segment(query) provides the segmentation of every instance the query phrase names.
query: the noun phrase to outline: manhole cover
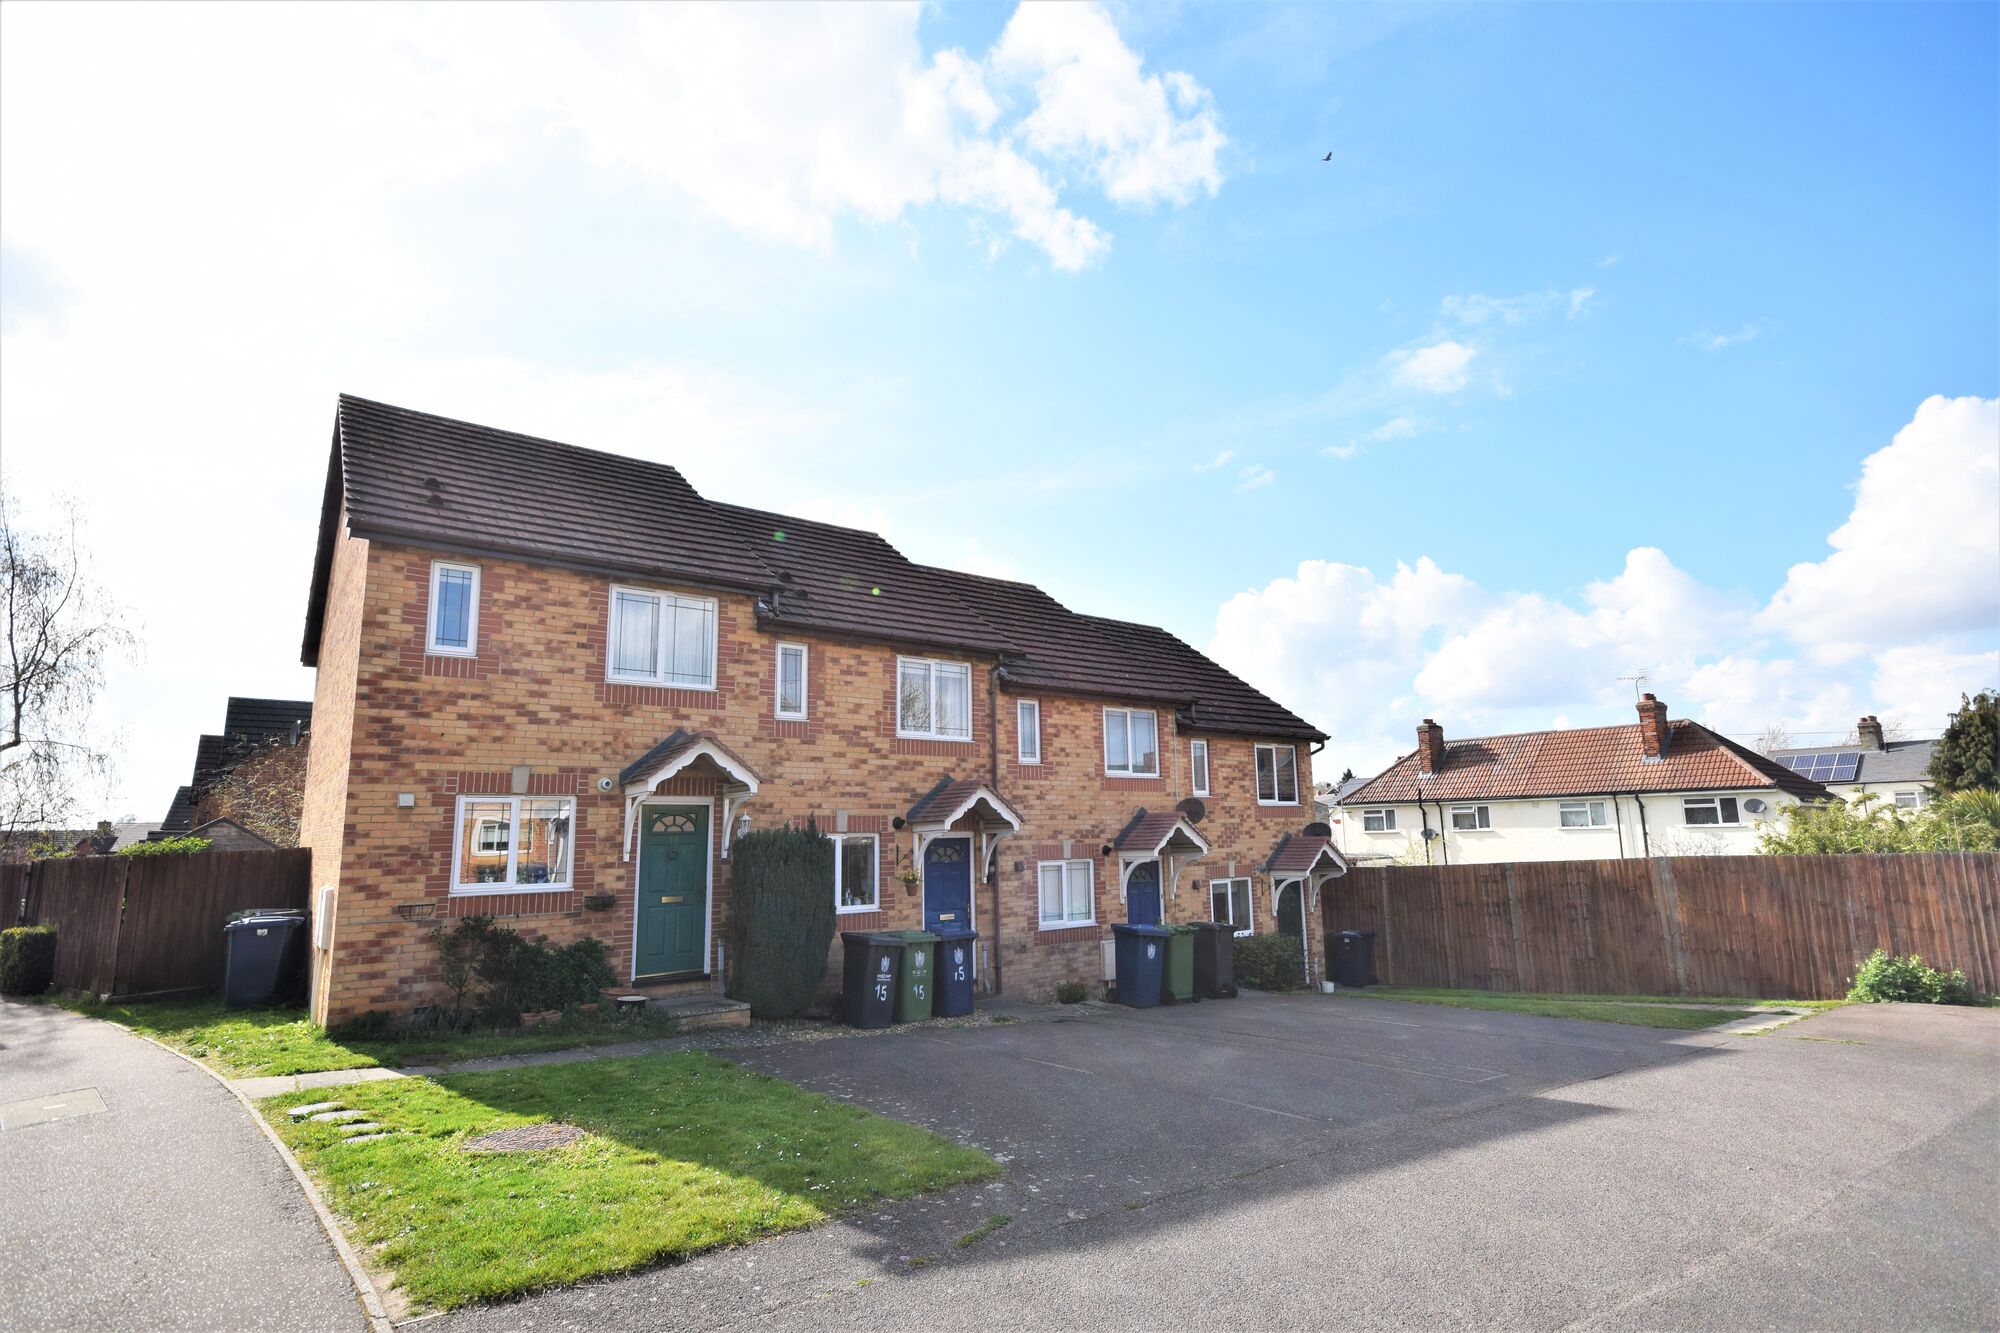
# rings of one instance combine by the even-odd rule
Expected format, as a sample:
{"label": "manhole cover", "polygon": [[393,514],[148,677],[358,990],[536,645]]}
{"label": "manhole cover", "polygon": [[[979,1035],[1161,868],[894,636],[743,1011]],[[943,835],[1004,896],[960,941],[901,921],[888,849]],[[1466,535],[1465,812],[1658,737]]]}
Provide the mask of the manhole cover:
{"label": "manhole cover", "polygon": [[584,1137],[585,1131],[575,1126],[557,1123],[545,1123],[489,1133],[466,1142],[463,1151],[482,1152],[517,1152],[547,1150],[565,1146]]}

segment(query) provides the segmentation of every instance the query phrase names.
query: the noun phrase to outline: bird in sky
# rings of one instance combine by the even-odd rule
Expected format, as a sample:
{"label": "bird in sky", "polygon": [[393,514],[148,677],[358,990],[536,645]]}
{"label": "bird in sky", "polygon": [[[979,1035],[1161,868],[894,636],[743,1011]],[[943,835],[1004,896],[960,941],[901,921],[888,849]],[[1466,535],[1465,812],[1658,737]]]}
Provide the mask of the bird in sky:
{"label": "bird in sky", "polygon": [[1330,162],[1332,158],[1332,154],[1329,150],[1321,161],[1325,162]]}

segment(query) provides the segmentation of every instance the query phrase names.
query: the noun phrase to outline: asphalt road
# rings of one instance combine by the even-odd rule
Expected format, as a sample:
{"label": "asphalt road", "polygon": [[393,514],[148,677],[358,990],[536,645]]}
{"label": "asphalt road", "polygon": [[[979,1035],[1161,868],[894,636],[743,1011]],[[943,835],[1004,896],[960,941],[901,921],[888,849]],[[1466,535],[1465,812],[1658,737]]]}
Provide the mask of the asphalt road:
{"label": "asphalt road", "polygon": [[308,1204],[276,1152],[233,1096],[198,1068],[115,1027],[42,1005],[0,1000],[0,1221],[0,1331],[86,1330],[357,1330],[367,1328],[355,1292]]}
{"label": "asphalt road", "polygon": [[[2000,1012],[1870,1006],[1840,1010],[1763,1037],[1733,1038],[1351,999],[1261,996],[1184,1008],[744,1050],[729,1058],[989,1148],[1008,1164],[1005,1178],[674,1266],[435,1320],[435,1333],[509,1329],[828,1328],[1631,1328],[1994,1329],[2000,1312]],[[1013,1220],[971,1244],[956,1243],[998,1214]]]}

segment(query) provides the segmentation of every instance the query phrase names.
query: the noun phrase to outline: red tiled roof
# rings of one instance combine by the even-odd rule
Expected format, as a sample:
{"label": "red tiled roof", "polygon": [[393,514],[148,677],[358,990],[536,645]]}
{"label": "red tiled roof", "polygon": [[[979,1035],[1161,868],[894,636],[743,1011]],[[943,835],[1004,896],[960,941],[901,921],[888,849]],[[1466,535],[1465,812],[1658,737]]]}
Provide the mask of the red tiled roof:
{"label": "red tiled roof", "polygon": [[1445,758],[1437,774],[1420,778],[1414,751],[1342,798],[1342,806],[1421,800],[1453,800],[1769,788],[1806,800],[1833,799],[1824,787],[1690,720],[1670,721],[1667,751],[1657,762],[1644,760],[1639,724],[1521,733],[1446,742]]}
{"label": "red tiled roof", "polygon": [[912,805],[906,815],[906,821],[912,825],[947,821],[979,793],[986,793],[989,809],[1018,828],[1020,823],[1019,816],[989,784],[978,779],[956,779],[947,774]]}
{"label": "red tiled roof", "polygon": [[[1151,853],[1158,852],[1185,822],[1190,830],[1195,828],[1178,809],[1150,812],[1143,808],[1139,808],[1113,841],[1114,850]],[[1192,839],[1183,840],[1205,847],[1206,841],[1196,830]]]}
{"label": "red tiled roof", "polygon": [[1262,868],[1267,872],[1305,874],[1311,871],[1323,856],[1330,855],[1344,867],[1345,861],[1333,847],[1330,837],[1316,835],[1285,833],[1278,842]]}
{"label": "red tiled roof", "polygon": [[699,745],[708,745],[725,757],[737,772],[748,776],[752,783],[760,785],[762,780],[748,764],[710,731],[691,732],[679,728],[624,768],[620,775],[620,785],[625,786],[658,771],[687,751]]}

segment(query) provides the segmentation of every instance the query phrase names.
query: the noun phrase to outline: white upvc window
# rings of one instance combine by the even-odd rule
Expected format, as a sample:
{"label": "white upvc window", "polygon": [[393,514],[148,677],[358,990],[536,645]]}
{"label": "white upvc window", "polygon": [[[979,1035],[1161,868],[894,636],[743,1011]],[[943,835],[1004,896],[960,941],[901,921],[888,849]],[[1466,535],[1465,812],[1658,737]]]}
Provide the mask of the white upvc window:
{"label": "white upvc window", "polygon": [[611,589],[607,658],[607,679],[685,689],[714,690],[716,681],[716,600],[616,586]]}
{"label": "white upvc window", "polygon": [[916,658],[898,658],[897,736],[918,739],[967,740],[971,739],[971,689],[969,664]]}
{"label": "white upvc window", "polygon": [[1468,831],[1491,830],[1490,806],[1481,805],[1456,805],[1450,808],[1451,828],[1455,831]]}
{"label": "white upvc window", "polygon": [[1893,793],[1894,806],[1901,810],[1919,810],[1926,804],[1925,793],[1921,788],[1914,790],[1900,790]]}
{"label": "white upvc window", "polygon": [[1157,740],[1157,720],[1154,711],[1106,707],[1103,711],[1103,736],[1104,770],[1107,775],[1153,777],[1160,773]]}
{"label": "white upvc window", "polygon": [[1566,829],[1605,827],[1609,825],[1608,806],[1605,801],[1568,801],[1559,803],[1559,826]]}
{"label": "white upvc window", "polygon": [[1017,754],[1019,762],[1025,764],[1040,764],[1042,756],[1039,701],[1023,699],[1017,702]]}
{"label": "white upvc window", "polygon": [[807,715],[807,686],[808,652],[804,644],[781,642],[776,645],[775,717],[782,719],[804,719]]}
{"label": "white upvc window", "polygon": [[458,796],[451,891],[455,895],[570,889],[575,803],[569,796]]}
{"label": "white upvc window", "polygon": [[1247,936],[1254,932],[1254,911],[1251,879],[1245,877],[1210,880],[1211,918],[1215,922],[1233,925],[1235,936]]}
{"label": "white upvc window", "polygon": [[1255,747],[1257,799],[1259,805],[1297,805],[1298,790],[1295,746],[1260,744]]}
{"label": "white upvc window", "polygon": [[838,914],[879,911],[879,839],[875,833],[830,834],[835,847],[834,870],[834,892]]}
{"label": "white upvc window", "polygon": [[1190,778],[1192,795],[1205,797],[1210,795],[1210,779],[1208,742],[1202,738],[1190,741]]}
{"label": "white upvc window", "polygon": [[1364,831],[1372,833],[1391,832],[1396,831],[1396,811],[1392,808],[1373,808],[1362,811]]}
{"label": "white upvc window", "polygon": [[468,657],[476,656],[480,570],[478,565],[434,560],[431,564],[427,620],[426,652],[433,655]]}
{"label": "white upvc window", "polygon": [[1729,796],[1719,797],[1692,797],[1683,799],[1684,821],[1687,825],[1740,825],[1737,798]]}
{"label": "white upvc window", "polygon": [[1037,867],[1040,928],[1044,930],[1069,928],[1094,924],[1093,862],[1080,859],[1066,861],[1047,861],[1038,863]]}

